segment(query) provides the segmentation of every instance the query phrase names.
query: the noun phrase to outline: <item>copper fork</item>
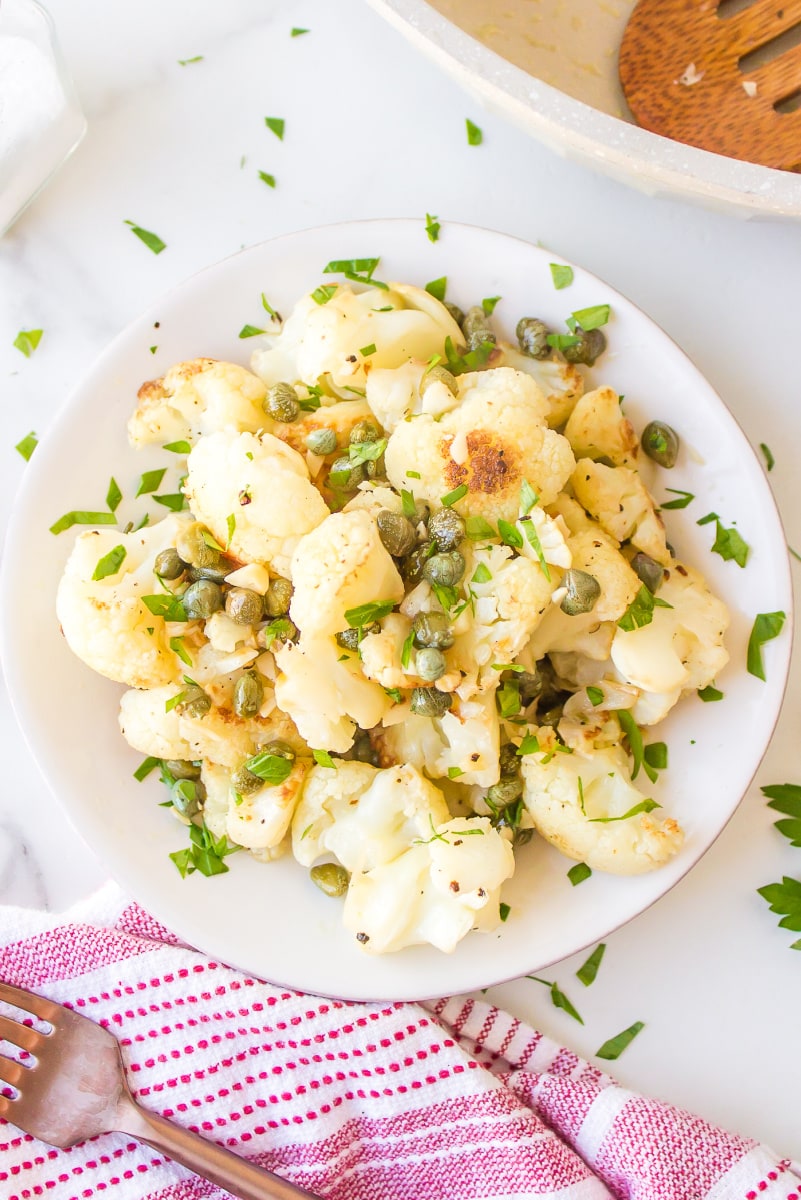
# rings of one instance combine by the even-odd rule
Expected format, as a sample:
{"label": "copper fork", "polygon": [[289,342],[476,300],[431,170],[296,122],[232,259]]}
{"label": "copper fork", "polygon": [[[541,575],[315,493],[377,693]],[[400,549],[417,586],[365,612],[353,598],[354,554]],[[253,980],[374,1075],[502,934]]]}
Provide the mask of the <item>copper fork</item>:
{"label": "copper fork", "polygon": [[26,1133],[62,1150],[105,1131],[126,1132],[243,1200],[319,1200],[310,1193],[140,1106],[133,1098],[126,1081],[119,1044],[112,1033],[83,1016],[31,992],[0,982],[0,1000],[50,1025],[49,1033],[0,1014],[0,1039],[27,1052],[33,1058],[20,1061],[0,1053],[0,1082],[15,1090],[16,1096],[0,1096],[0,1115]]}

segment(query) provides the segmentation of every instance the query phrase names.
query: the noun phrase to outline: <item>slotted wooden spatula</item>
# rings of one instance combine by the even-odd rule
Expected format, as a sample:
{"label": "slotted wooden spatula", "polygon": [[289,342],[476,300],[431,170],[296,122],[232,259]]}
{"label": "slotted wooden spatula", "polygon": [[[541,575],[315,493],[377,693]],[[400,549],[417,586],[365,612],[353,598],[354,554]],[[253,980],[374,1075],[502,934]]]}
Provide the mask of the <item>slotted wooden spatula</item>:
{"label": "slotted wooden spatula", "polygon": [[785,170],[801,170],[801,40],[801,0],[754,0],[747,4],[716,0],[639,0],[628,22],[621,45],[618,69],[624,93],[637,122],[647,129],[679,141],[739,159]]}

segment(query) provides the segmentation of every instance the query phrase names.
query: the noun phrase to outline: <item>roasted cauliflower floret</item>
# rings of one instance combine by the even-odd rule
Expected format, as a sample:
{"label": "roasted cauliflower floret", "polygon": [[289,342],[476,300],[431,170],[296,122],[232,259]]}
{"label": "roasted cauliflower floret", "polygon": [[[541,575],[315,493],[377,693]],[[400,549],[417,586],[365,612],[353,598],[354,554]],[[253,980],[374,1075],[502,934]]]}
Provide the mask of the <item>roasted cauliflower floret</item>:
{"label": "roasted cauliflower floret", "polygon": [[347,611],[372,602],[391,601],[394,605],[404,597],[403,583],[392,558],[382,544],[374,516],[363,508],[346,512],[331,514],[312,532],[299,541],[292,560],[291,573],[294,586],[290,615],[305,637],[335,634],[348,628]]}
{"label": "roasted cauliflower floret", "polygon": [[411,714],[403,721],[380,730],[374,730],[371,736],[378,748],[382,765],[410,763],[434,778],[458,777],[460,784],[488,787],[497,782],[499,777],[500,726],[495,703],[495,690],[491,689],[463,701],[457,694],[452,708],[437,720]]}
{"label": "roasted cauliflower floret", "polygon": [[185,491],[191,510],[232,556],[246,563],[254,562],[271,565],[278,574],[288,578],[292,556],[301,538],[321,523],[330,511],[311,481],[305,461],[296,451],[269,433],[259,435],[223,431],[201,438],[188,457]]}
{"label": "roasted cauliflower floret", "polygon": [[559,428],[565,423],[584,390],[584,377],[575,365],[556,358],[538,360],[523,354],[517,349],[503,342],[498,342],[498,349],[501,353],[496,365],[510,367],[530,375],[536,382],[546,398],[548,409],[547,421],[551,428]]}
{"label": "roasted cauliflower floret", "polygon": [[538,729],[537,734],[541,751],[522,756],[523,800],[538,832],[555,847],[572,859],[585,862],[591,869],[626,875],[644,873],[662,865],[677,852],[683,841],[683,833],[673,818],[657,818],[642,810],[627,817],[627,813],[649,799],[632,784],[628,757],[620,745],[573,750],[571,754],[551,754],[555,737],[551,729]]}
{"label": "roasted cauliflower floret", "polygon": [[714,681],[730,657],[724,645],[724,635],[729,623],[727,608],[711,591],[699,572],[673,560],[656,597],[667,606],[654,607],[651,623],[630,631],[618,628],[611,649],[611,659],[623,678],[645,692],[664,693],[685,691],[701,689]]}
{"label": "roasted cauliflower floret", "polygon": [[633,545],[663,565],[667,565],[670,559],[666,544],[664,527],[654,503],[637,472],[627,467],[611,467],[584,457],[577,464],[571,478],[575,496],[591,516],[613,537],[619,542],[630,540]]}
{"label": "roasted cauliflower floret", "polygon": [[632,466],[636,463],[639,441],[632,425],[620,410],[620,397],[614,389],[604,386],[584,394],[577,402],[563,431],[577,458],[607,459],[616,466]]}
{"label": "roasted cauliflower floret", "polygon": [[288,830],[299,799],[303,782],[309,766],[309,760],[298,759],[294,762],[291,772],[282,783],[274,785],[266,784],[256,791],[246,794],[236,793],[232,788],[229,794],[229,803],[226,818],[226,834],[234,842],[256,852],[273,850],[281,844]]}
{"label": "roasted cauliflower floret", "polygon": [[364,871],[395,859],[417,841],[428,839],[435,827],[449,819],[449,812],[441,791],[412,766],[403,765],[380,771],[366,763],[339,762],[335,769],[315,765],[309,773],[292,825],[293,853],[302,866],[310,866],[324,855],[333,855],[349,872]]}
{"label": "roasted cauliflower floret", "polygon": [[434,378],[426,379],[428,364],[415,360],[395,369],[373,368],[368,375],[366,389],[367,401],[373,413],[388,434],[404,419],[424,413],[437,419],[458,405],[458,396],[441,380]]}
{"label": "roasted cauliflower floret", "polygon": [[[182,665],[169,646],[170,634],[183,632],[181,627],[169,629],[163,617],[154,615],[142,601],[142,597],[164,592],[153,571],[154,559],[160,551],[173,546],[185,519],[171,515],[154,525],[129,534],[106,528],[82,532],[77,537],[58,587],[56,609],[62,631],[71,650],[87,665],[105,677],[135,687],[154,687],[180,678]],[[99,562],[115,552],[118,560],[117,570],[96,579]]]}
{"label": "roasted cauliflower floret", "polygon": [[262,404],[266,394],[266,387],[259,378],[240,365],[208,358],[200,358],[176,364],[161,378],[144,383],[139,390],[137,407],[128,423],[129,440],[134,446],[183,440],[196,441],[200,436],[225,429],[254,432],[268,423]]}
{"label": "roasted cauliflower floret", "polygon": [[391,953],[412,945],[431,944],[444,953],[451,953],[461,939],[472,930],[490,931],[499,925],[500,887],[514,872],[514,856],[510,845],[484,817],[450,819],[430,830],[428,836],[391,861],[352,875],[344,906],[343,923],[354,934],[360,947],[368,954]]}
{"label": "roasted cauliflower floret", "polygon": [[[355,292],[349,285],[341,284],[325,303],[319,305],[310,294],[300,300],[270,348],[257,350],[252,357],[252,369],[268,385],[281,381],[315,383],[325,375],[337,389],[363,388],[371,369],[399,367],[411,359],[426,361],[436,354],[442,354],[447,336],[458,342],[461,338],[459,327],[442,304],[422,289],[407,284],[392,284],[389,289],[368,288]],[[367,346],[375,346],[375,350],[367,356],[360,352]]]}
{"label": "roasted cauliflower floret", "polygon": [[429,503],[440,503],[443,496],[464,484],[469,490],[459,502],[459,513],[483,517],[495,523],[500,517],[512,523],[518,517],[521,485],[526,479],[545,506],[556,498],[574,467],[575,460],[566,439],[546,426],[547,403],[531,377],[506,367],[461,376],[459,380],[460,405],[437,421],[425,414],[398,424],[389,438],[385,456],[388,477],[396,489],[407,488]]}

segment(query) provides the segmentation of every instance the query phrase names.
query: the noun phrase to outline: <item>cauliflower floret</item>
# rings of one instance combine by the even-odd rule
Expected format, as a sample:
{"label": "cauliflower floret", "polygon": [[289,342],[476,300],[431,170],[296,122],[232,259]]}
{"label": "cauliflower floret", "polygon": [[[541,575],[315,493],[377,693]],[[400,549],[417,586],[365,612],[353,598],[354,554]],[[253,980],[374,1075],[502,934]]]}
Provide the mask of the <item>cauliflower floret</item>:
{"label": "cauliflower floret", "polygon": [[677,852],[683,841],[682,829],[673,818],[657,819],[643,811],[622,819],[633,808],[647,799],[632,783],[628,757],[619,744],[583,749],[578,747],[570,754],[550,754],[555,739],[552,730],[540,729],[537,733],[541,751],[522,756],[523,799],[538,832],[564,854],[597,870],[626,875],[642,873],[660,866]]}
{"label": "cauliflower floret", "polygon": [[275,682],[275,695],[278,706],[292,717],[306,743],[313,748],[343,753],[352,746],[356,728],[369,729],[377,725],[394,703],[381,686],[365,678],[356,655],[343,657],[341,649],[331,638],[315,635],[303,638],[296,644],[288,642],[273,650],[280,673]]}
{"label": "cauliflower floret", "polygon": [[207,760],[231,769],[238,767],[268,742],[275,739],[284,740],[297,747],[301,745],[294,725],[287,716],[275,709],[266,717],[241,718],[225,705],[214,704],[202,718],[182,715],[177,706],[166,711],[166,706],[181,689],[174,684],[144,690],[134,689],[124,693],[120,702],[119,724],[123,735],[132,747],[147,756],[188,761]]}
{"label": "cauliflower floret", "polygon": [[600,523],[604,530],[620,542],[630,540],[634,546],[665,566],[671,559],[666,546],[664,526],[651,497],[637,472],[627,467],[610,467],[584,457],[577,464],[571,478],[575,496],[591,516]]}
{"label": "cauliflower floret", "polygon": [[454,818],[436,826],[435,833],[390,862],[353,874],[345,901],[343,923],[367,954],[391,953],[412,945],[431,944],[444,953],[451,953],[461,939],[472,930],[490,931],[499,925],[500,886],[514,873],[514,858],[511,846],[484,818]]}
{"label": "cauliflower floret", "polygon": [[231,790],[226,818],[226,833],[232,841],[249,849],[259,851],[272,850],[281,844],[288,830],[299,799],[303,782],[309,766],[309,761],[297,758],[288,777],[278,785],[266,785],[252,793],[238,794]]}
{"label": "cauliflower floret", "polygon": [[402,499],[392,488],[364,480],[358,487],[356,494],[352,497],[344,507],[342,511],[346,513],[361,509],[366,510],[375,519],[383,508],[398,513],[402,513]]}
{"label": "cauliflower floret", "polygon": [[[173,546],[186,518],[175,515],[135,532],[124,533],[106,528],[82,532],[77,537],[58,587],[55,609],[62,631],[71,650],[91,668],[107,678],[135,687],[154,687],[181,677],[181,663],[169,646],[169,637],[176,629],[165,624],[164,618],[153,614],[142,601],[142,597],[165,593],[153,571],[154,558],[162,550]],[[93,579],[100,560],[120,548],[124,551],[117,570],[99,579]]]}
{"label": "cauliflower floret", "polygon": [[182,440],[196,441],[200,436],[226,429],[254,432],[270,424],[262,405],[267,390],[260,379],[240,365],[207,358],[200,358],[176,364],[161,378],[144,383],[138,391],[138,406],[128,422],[128,437],[133,446]]}
{"label": "cauliflower floret", "polygon": [[502,353],[496,365],[510,367],[528,374],[534,379],[545,396],[548,406],[547,422],[551,428],[558,428],[564,424],[584,390],[584,378],[576,366],[556,358],[536,360],[505,343],[499,342],[497,348]]}
{"label": "cauliflower floret", "polygon": [[[493,522],[501,518],[512,522],[518,517],[521,485],[525,478],[546,506],[557,497],[576,463],[567,440],[546,426],[547,403],[532,378],[508,367],[460,376],[459,383],[460,406],[436,421],[426,413],[397,425],[389,438],[385,456],[387,475],[395,488],[411,487],[416,497],[438,504],[442,496],[465,484],[469,491],[459,502],[460,513],[481,516]],[[418,472],[419,478],[409,476],[408,471]]]}
{"label": "cauliflower floret", "polygon": [[495,703],[495,690],[491,689],[463,701],[457,694],[453,707],[436,720],[411,714],[402,722],[373,733],[372,737],[378,748],[382,765],[393,763],[410,763],[434,778],[458,777],[460,784],[488,787],[499,780],[500,725]]}
{"label": "cauliflower floret", "polygon": [[[262,380],[269,385],[282,380],[314,382],[327,375],[336,388],[363,387],[372,369],[399,367],[410,359],[429,360],[433,354],[443,354],[445,339],[450,336],[456,343],[462,339],[459,327],[442,304],[428,293],[411,285],[393,284],[387,289],[368,288],[358,292],[341,283],[326,304],[318,304],[310,294],[299,301],[270,348],[254,352],[251,365]],[[361,354],[362,348],[375,345],[375,351],[368,356]]]}
{"label": "cauliflower floret", "polygon": [[368,511],[362,509],[328,515],[324,521],[298,543],[291,565],[291,575],[294,586],[290,615],[305,637],[336,634],[349,626],[344,612],[368,603],[383,601],[399,602],[404,594],[403,583],[392,558],[381,541],[375,519]]}
{"label": "cauliflower floret", "polygon": [[[540,557],[548,565],[566,569],[572,565],[572,554],[566,542],[571,533],[561,516],[552,517],[536,504],[525,514],[518,519],[517,528],[524,541],[518,552],[530,560],[540,563]],[[551,574],[543,568],[546,579]]]}
{"label": "cauliflower floret", "polygon": [[241,561],[268,564],[280,575],[289,577],[291,558],[301,538],[321,523],[330,511],[312,483],[304,460],[296,451],[268,433],[260,435],[222,431],[200,439],[188,457],[185,491],[192,511],[209,529],[221,545],[227,545],[231,555]]}
{"label": "cauliflower floret", "polygon": [[623,678],[646,692],[665,693],[680,692],[703,688],[713,681],[728,661],[728,653],[724,645],[724,635],[730,621],[726,606],[714,596],[699,572],[672,560],[657,598],[671,607],[654,607],[651,623],[628,632],[618,627],[611,649],[611,659]]}
{"label": "cauliflower floret", "polygon": [[381,632],[366,634],[359,645],[359,652],[363,671],[366,677],[378,683],[385,688],[406,688],[416,686],[417,680],[413,668],[413,657],[410,657],[408,672],[402,665],[403,648],[411,627],[411,620],[399,613],[392,613],[383,619]]}
{"label": "cauliflower floret", "polygon": [[206,796],[203,805],[203,821],[215,839],[227,836],[226,823],[229,803],[230,781],[230,770],[217,764],[206,761],[201,764],[201,780],[206,790]]}
{"label": "cauliflower floret", "polygon": [[359,762],[340,762],[335,769],[315,765],[310,772],[292,824],[293,852],[298,861],[308,868],[321,856],[332,855],[350,872],[366,871],[397,858],[416,841],[428,839],[436,826],[448,820],[450,815],[441,791],[412,766],[405,765],[383,770]]}
{"label": "cauliflower floret", "polygon": [[391,433],[400,422],[408,417],[425,413],[436,419],[457,406],[459,398],[443,381],[433,379],[420,395],[421,382],[427,370],[427,364],[419,361],[411,361],[395,369],[372,369],[367,378],[366,392],[368,405],[387,433]]}
{"label": "cauliflower floret", "polygon": [[576,404],[563,431],[577,458],[608,459],[616,466],[635,466],[640,443],[633,427],[620,411],[620,398],[614,389],[604,386],[584,394]]}

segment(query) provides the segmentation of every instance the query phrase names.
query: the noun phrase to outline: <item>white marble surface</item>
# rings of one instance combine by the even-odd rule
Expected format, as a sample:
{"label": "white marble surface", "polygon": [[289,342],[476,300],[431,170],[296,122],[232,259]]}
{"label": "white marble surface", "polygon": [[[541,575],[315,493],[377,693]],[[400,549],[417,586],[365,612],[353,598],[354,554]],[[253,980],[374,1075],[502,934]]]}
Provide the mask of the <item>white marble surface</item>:
{"label": "white marble surface", "polygon": [[[650,313],[696,361],[725,399],[754,445],[766,441],[777,458],[771,478],[792,546],[801,547],[796,448],[801,442],[797,326],[801,225],[752,222],[642,195],[559,158],[476,105],[359,0],[230,0],[224,5],[184,0],[98,7],[92,0],[51,0],[50,5],[89,120],[89,134],[77,154],[0,244],[0,508],[4,531],[24,464],[13,445],[33,428],[42,435],[69,391],[112,336],[169,287],[215,259],[283,231],[350,218],[426,214],[489,226],[541,243],[598,273]],[[566,961],[548,971],[580,1007],[586,1023],[582,1028],[551,1006],[546,989],[525,979],[492,990],[491,997],[586,1054],[637,1018],[647,1027],[616,1065],[617,1076],[634,1087],[673,1100],[801,1159],[798,1088],[801,1047],[801,958],[754,889],[785,874],[801,876],[801,854],[775,832],[758,785],[801,780],[798,722],[801,671],[796,660],[781,722],[757,779],[725,832],[698,867],[659,904],[610,938],[600,977],[588,992],[571,976],[579,961]],[[94,888],[106,875],[42,784],[3,691],[0,695],[0,741],[5,781],[0,800],[0,901],[61,908]],[[168,249],[156,258],[130,233],[127,218],[159,233]],[[40,348],[27,360],[11,345],[19,329],[43,328]],[[484,128],[484,145],[468,148],[463,132],[467,115]],[[264,130],[267,113],[287,119],[283,143]],[[276,175],[275,191],[258,181],[259,168]],[[309,27],[310,34],[291,40],[292,26]],[[47,687],[47,662],[33,666]],[[19,586],[36,587],[35,569]]]}

